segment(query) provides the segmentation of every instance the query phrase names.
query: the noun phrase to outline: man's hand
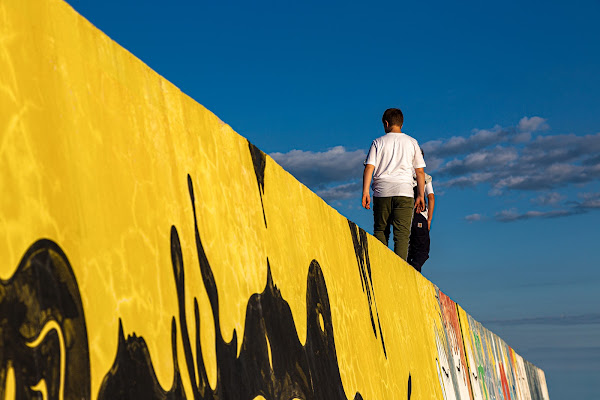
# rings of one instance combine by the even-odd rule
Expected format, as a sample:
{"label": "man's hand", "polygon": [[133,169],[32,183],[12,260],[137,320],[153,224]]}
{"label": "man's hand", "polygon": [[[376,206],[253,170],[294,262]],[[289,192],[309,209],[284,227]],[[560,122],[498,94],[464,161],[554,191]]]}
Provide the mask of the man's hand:
{"label": "man's hand", "polygon": [[429,220],[427,221],[428,223],[428,229],[430,232],[431,226],[431,222],[433,221]]}
{"label": "man's hand", "polygon": [[415,201],[415,209],[417,213],[418,213],[422,212],[425,208],[425,204],[423,196],[418,195]]}
{"label": "man's hand", "polygon": [[362,202],[362,206],[366,209],[370,209],[370,205],[371,201],[369,193],[363,193]]}
{"label": "man's hand", "polygon": [[415,200],[415,209],[417,213],[419,213],[425,210],[424,190],[425,186],[425,174],[423,168],[415,168],[415,172],[417,183],[417,196]]}
{"label": "man's hand", "polygon": [[370,193],[369,189],[374,169],[374,165],[366,164],[363,174],[363,187],[362,206],[366,209],[370,209],[371,200],[369,192]]}

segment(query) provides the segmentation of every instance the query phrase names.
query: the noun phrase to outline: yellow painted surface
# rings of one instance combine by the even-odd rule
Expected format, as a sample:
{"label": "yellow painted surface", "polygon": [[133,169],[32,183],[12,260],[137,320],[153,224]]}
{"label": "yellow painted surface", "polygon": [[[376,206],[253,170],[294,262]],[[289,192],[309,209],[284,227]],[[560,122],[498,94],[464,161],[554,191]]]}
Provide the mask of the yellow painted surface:
{"label": "yellow painted surface", "polygon": [[[443,330],[434,286],[370,235],[368,245],[374,300],[388,356],[374,333],[347,220],[267,157],[262,201],[247,140],[87,22],[61,0],[5,0],[0,3],[0,231],[0,279],[9,280],[28,246],[43,237],[56,242],[67,255],[78,283],[84,309],[89,342],[92,398],[96,397],[103,379],[115,360],[119,318],[126,335],[134,332],[145,339],[161,387],[169,389],[173,376],[171,345],[171,319],[180,322],[171,260],[170,229],[175,225],[181,241],[186,277],[186,315],[193,321],[195,296],[199,301],[202,351],[211,387],[217,382],[213,316],[198,268],[192,208],[188,192],[187,175],[191,177],[195,193],[199,232],[218,287],[221,333],[228,342],[236,331],[240,349],[248,299],[265,288],[268,258],[274,282],[289,305],[301,344],[307,336],[306,307],[307,273],[311,260],[317,260],[323,271],[329,295],[339,369],[346,396],[352,399],[357,391],[366,399],[407,398],[407,380],[411,377],[413,399],[443,398],[436,359],[438,355],[435,332]],[[181,336],[177,334],[179,369],[186,372]],[[181,375],[189,399],[192,387],[186,373]],[[191,323],[188,330],[195,355],[195,335]]]}

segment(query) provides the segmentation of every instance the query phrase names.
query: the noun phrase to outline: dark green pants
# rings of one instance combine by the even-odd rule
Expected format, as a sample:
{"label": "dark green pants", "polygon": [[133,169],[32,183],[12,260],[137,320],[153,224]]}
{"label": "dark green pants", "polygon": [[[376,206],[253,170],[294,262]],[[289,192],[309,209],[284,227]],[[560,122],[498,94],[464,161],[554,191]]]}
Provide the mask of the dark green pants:
{"label": "dark green pants", "polygon": [[410,234],[414,203],[413,197],[397,196],[392,197],[373,197],[374,229],[374,236],[387,246],[390,233],[390,227],[393,227],[394,252],[399,256],[405,260],[407,259],[408,245]]}

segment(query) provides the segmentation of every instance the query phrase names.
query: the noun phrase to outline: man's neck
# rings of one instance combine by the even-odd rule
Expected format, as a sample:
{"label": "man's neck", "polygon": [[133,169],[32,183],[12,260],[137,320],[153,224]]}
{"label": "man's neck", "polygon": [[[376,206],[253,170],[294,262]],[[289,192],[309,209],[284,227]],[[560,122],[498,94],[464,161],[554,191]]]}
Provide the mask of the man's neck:
{"label": "man's neck", "polygon": [[390,133],[402,133],[401,131],[401,127],[393,126],[392,126],[389,132]]}

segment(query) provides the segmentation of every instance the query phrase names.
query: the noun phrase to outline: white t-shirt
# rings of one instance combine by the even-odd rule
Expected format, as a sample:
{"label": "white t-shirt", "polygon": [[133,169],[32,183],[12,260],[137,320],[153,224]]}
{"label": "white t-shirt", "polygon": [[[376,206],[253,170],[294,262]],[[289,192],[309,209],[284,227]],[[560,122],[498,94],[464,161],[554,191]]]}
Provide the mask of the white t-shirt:
{"label": "white t-shirt", "polygon": [[369,164],[375,166],[372,183],[373,197],[387,197],[398,196],[413,197],[413,169],[426,167],[418,142],[413,138],[403,133],[390,132],[385,135],[374,140],[371,146],[364,164]]}
{"label": "white t-shirt", "polygon": [[424,193],[425,197],[427,200],[426,207],[421,213],[425,218],[428,218],[428,198],[427,198],[428,194],[434,194],[432,183],[431,180],[430,182],[425,184],[425,188]]}

